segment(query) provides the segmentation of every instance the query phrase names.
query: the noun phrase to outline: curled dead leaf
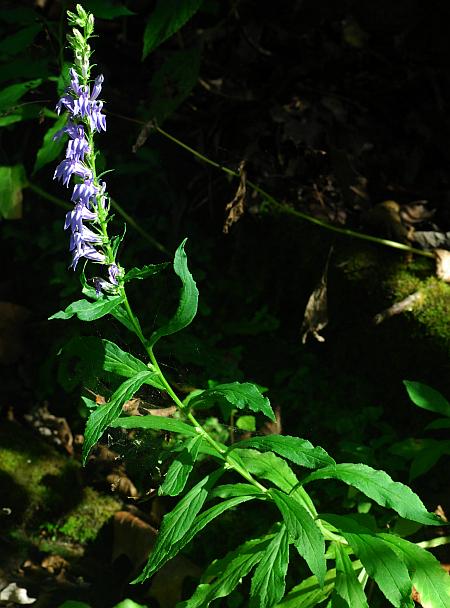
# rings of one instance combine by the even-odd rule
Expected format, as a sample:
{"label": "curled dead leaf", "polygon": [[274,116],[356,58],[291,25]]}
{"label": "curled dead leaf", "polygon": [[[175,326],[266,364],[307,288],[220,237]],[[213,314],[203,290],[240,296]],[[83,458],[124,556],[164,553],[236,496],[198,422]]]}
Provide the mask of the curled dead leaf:
{"label": "curled dead leaf", "polygon": [[227,214],[223,228],[223,232],[227,234],[231,226],[239,220],[244,213],[246,193],[246,177],[245,162],[244,160],[240,162],[239,168],[240,182],[234,198],[226,206],[225,210]]}

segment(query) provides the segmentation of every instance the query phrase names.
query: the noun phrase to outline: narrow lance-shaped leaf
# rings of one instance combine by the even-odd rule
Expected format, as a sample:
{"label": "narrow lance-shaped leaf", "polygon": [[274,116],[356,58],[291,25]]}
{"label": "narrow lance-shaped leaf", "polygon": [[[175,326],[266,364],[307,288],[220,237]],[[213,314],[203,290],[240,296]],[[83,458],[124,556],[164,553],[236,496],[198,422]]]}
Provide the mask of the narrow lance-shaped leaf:
{"label": "narrow lance-shaped leaf", "polygon": [[261,558],[252,578],[250,594],[250,608],[272,608],[283,597],[285,590],[285,579],[289,561],[289,544],[286,526],[282,525],[281,529],[272,540]]}
{"label": "narrow lance-shaped leaf", "polygon": [[178,248],[175,254],[173,267],[176,274],[180,277],[182,284],[178,308],[173,318],[166,324],[154,332],[151,336],[149,342],[150,347],[154,346],[161,337],[176,333],[191,323],[195,316],[197,311],[198,301],[198,291],[194,280],[187,266],[187,257],[184,248],[187,239],[185,239]]}
{"label": "narrow lance-shaped leaf", "polygon": [[209,491],[223,473],[223,469],[219,469],[208,475],[199,482],[182,498],[171,512],[164,516],[157,540],[144,571],[135,582],[141,582],[152,575],[165,561],[170,549],[180,541],[190,528],[196,516],[201,509],[207,497]]}
{"label": "narrow lance-shaped leaf", "polygon": [[268,398],[261,394],[257,386],[251,383],[244,383],[235,382],[231,383],[218,385],[213,388],[206,390],[189,400],[189,406],[194,408],[201,406],[211,407],[215,404],[219,404],[224,401],[233,406],[240,409],[247,408],[256,412],[261,412],[273,421],[276,419]]}
{"label": "narrow lance-shaped leaf", "polygon": [[443,522],[435,515],[428,512],[420,499],[410,488],[399,482],[395,482],[383,471],[376,470],[366,465],[360,464],[345,463],[322,468],[310,474],[303,480],[303,484],[320,479],[338,479],[356,488],[382,506],[391,508],[405,518],[428,525],[437,525]]}
{"label": "narrow lance-shaped leaf", "polygon": [[367,600],[363,589],[357,577],[351,561],[346,552],[344,547],[339,543],[334,543],[336,564],[336,579],[335,586],[331,602],[331,608],[343,608],[342,599],[349,608],[368,608]]}
{"label": "narrow lance-shaped leaf", "polygon": [[348,542],[368,573],[375,581],[388,600],[397,608],[405,608],[409,606],[414,607],[411,599],[412,585],[407,568],[390,547],[382,538],[372,532],[350,517],[338,516],[333,515],[324,517],[336,527]]}
{"label": "narrow lance-shaped leaf", "polygon": [[429,386],[423,383],[404,380],[404,383],[409,396],[415,405],[421,408],[450,417],[450,404],[446,398],[441,393]]}
{"label": "narrow lance-shaped leaf", "polygon": [[289,534],[300,555],[304,558],[311,570],[317,577],[321,585],[324,583],[326,570],[325,549],[325,543],[324,538],[320,530],[311,516],[295,499],[281,491],[271,488],[270,493],[282,515]]}
{"label": "narrow lance-shaped leaf", "polygon": [[448,608],[450,605],[450,577],[441,566],[439,562],[432,554],[418,546],[406,540],[391,534],[380,533],[379,536],[389,543],[396,552],[400,559],[403,560],[411,574],[412,582],[416,590],[420,596],[420,603],[423,608]]}
{"label": "narrow lance-shaped leaf", "polygon": [[197,457],[202,438],[201,434],[189,440],[185,445],[181,452],[177,454],[175,459],[170,466],[165,476],[163,484],[160,487],[158,493],[162,495],[176,496],[182,492],[185,486]]}
{"label": "narrow lance-shaped leaf", "polygon": [[230,447],[230,451],[236,448],[254,448],[263,451],[269,450],[293,462],[298,465],[309,468],[318,468],[329,465],[335,464],[335,461],[329,456],[325,450],[320,447],[314,447],[309,441],[295,437],[280,435],[270,435],[268,436],[259,436],[235,443]]}
{"label": "narrow lance-shaped leaf", "polygon": [[75,314],[81,321],[91,321],[96,320],[112,312],[122,301],[122,296],[114,296],[112,297],[103,298],[94,302],[90,302],[86,300],[79,300],[71,304],[63,311],[56,313],[49,318],[49,320],[58,319],[66,320],[72,318]]}
{"label": "narrow lance-shaped leaf", "polygon": [[146,379],[152,372],[146,371],[140,373],[124,382],[120,386],[113,394],[107,404],[98,406],[91,414],[87,422],[83,447],[83,462],[85,463],[90,451],[95,443],[99,440],[105,430],[114,420],[120,416],[123,404],[133,396],[140,387],[144,384]]}
{"label": "narrow lance-shaped leaf", "polygon": [[207,608],[213,600],[229,595],[238,585],[241,581],[262,558],[270,542],[270,538],[265,537],[261,539],[256,539],[245,542],[236,549],[228,553],[224,558],[217,560],[207,569],[202,578],[202,581],[190,599],[178,605],[178,608]]}

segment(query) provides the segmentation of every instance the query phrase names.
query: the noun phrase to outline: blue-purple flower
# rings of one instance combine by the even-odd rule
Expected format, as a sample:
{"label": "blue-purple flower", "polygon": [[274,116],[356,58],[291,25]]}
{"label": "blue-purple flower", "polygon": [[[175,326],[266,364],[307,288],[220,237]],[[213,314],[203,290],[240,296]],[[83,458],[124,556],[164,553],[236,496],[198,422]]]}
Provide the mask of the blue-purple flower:
{"label": "blue-purple flower", "polygon": [[75,183],[71,199],[75,204],[74,209],[66,215],[64,228],[71,230],[70,248],[73,258],[71,266],[75,269],[80,258],[84,258],[101,263],[105,262],[105,254],[97,250],[93,245],[99,245],[103,244],[103,239],[99,233],[87,227],[83,222],[98,222],[97,207],[99,203],[105,208],[105,192],[106,186],[105,182],[96,183],[92,169],[86,164],[85,159],[91,152],[86,130],[90,132],[106,130],[106,118],[102,111],[103,103],[97,99],[101,92],[104,77],[100,74],[95,80],[91,91],[89,85],[80,83],[80,78],[75,68],[70,69],[70,85],[57,103],[56,108],[58,115],[63,109],[68,112],[69,118],[66,125],[54,135],[55,140],[66,134],[69,138],[66,151],[66,157],[57,167],[54,174],[54,179],[59,179],[67,188],[73,175],[79,177],[79,181]]}

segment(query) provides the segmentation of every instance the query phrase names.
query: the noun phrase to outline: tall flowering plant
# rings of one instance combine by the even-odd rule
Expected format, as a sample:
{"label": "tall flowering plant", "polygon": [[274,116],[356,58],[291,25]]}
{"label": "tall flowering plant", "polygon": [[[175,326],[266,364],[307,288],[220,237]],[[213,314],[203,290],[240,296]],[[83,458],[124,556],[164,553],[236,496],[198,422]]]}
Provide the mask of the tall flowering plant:
{"label": "tall flowering plant", "polygon": [[[406,486],[393,480],[385,473],[362,464],[336,462],[325,450],[295,436],[255,436],[226,446],[212,437],[197,419],[195,412],[221,405],[231,411],[242,409],[276,420],[269,400],[255,384],[234,382],[195,390],[183,399],[161,371],[154,350],[159,340],[190,325],[197,311],[198,289],[188,268],[184,240],[175,253],[173,267],[182,284],[176,314],[146,337],[125,293],[129,281],[145,279],[165,270],[166,264],[150,265],[125,271],[115,259],[121,238],[108,236],[109,200],[105,183],[96,172],[94,136],[107,128],[100,97],[103,77],[91,78],[89,41],[94,31],[94,17],[78,5],[75,13],[68,13],[73,35],[67,37],[75,57],[68,88],[57,104],[58,112],[67,112],[67,124],[56,136],[69,136],[65,159],[57,167],[54,176],[68,186],[72,179],[74,208],[67,214],[64,228],[70,231],[71,268],[76,269],[80,259],[100,265],[102,275],[89,283],[81,273],[83,298],[49,318],[65,320],[74,316],[88,322],[110,314],[132,332],[141,344],[145,360],[136,358],[109,340],[86,336],[70,342],[64,353],[82,358],[97,373],[113,374],[120,383],[105,405],[84,400],[92,410],[86,426],[83,450],[83,463],[108,427],[152,429],[177,433],[181,443],[174,447],[172,461],[158,490],[160,495],[182,496],[175,508],[163,518],[159,533],[144,570],[134,582],[143,582],[183,549],[203,529],[226,511],[257,500],[267,511],[267,533],[247,541],[211,564],[191,598],[181,603],[178,608],[204,608],[217,599],[229,594],[250,576],[249,608],[316,606],[329,599],[329,608],[367,608],[365,588],[370,577],[395,608],[413,608],[412,592],[413,584],[424,608],[447,608],[450,604],[450,579],[430,553],[396,533],[396,519],[403,518],[421,525],[442,525],[440,518],[428,512],[419,498]],[[341,481],[367,496],[376,515],[364,518],[346,514],[319,514],[308,485],[331,479]],[[177,416],[170,418],[157,415],[125,416],[122,407],[145,383],[168,395],[177,407]],[[211,472],[194,484],[190,477],[200,454],[206,455],[214,465]],[[285,595],[287,567],[301,581]],[[299,552],[311,574],[296,561],[290,567],[290,556]],[[385,513],[380,518],[380,506],[392,510],[387,528]]]}

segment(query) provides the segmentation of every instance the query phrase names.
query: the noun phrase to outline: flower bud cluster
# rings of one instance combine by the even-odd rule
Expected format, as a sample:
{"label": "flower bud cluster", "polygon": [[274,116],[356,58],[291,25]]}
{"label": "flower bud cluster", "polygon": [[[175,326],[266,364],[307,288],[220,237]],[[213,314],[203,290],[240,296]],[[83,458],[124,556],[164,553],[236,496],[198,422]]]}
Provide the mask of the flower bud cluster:
{"label": "flower bud cluster", "polygon": [[75,58],[74,66],[70,70],[70,84],[56,105],[58,115],[63,110],[67,111],[68,117],[66,125],[54,135],[55,140],[67,134],[68,142],[65,158],[56,168],[53,178],[59,180],[68,187],[73,175],[76,180],[71,198],[75,208],[67,213],[64,228],[71,230],[70,249],[72,256],[71,268],[75,269],[81,257],[108,266],[109,282],[99,278],[94,280],[97,292],[103,291],[114,292],[122,275],[122,271],[115,262],[115,258],[107,232],[107,218],[109,206],[105,182],[98,179],[96,175],[93,142],[94,132],[106,131],[106,117],[102,112],[103,102],[98,99],[101,92],[104,79],[102,75],[97,76],[92,85],[89,85],[91,48],[87,42],[94,30],[93,14],[87,14],[81,6],[77,5],[77,15],[68,11],[69,23],[80,28],[73,27],[73,36],[68,36],[69,43],[74,52]]}

